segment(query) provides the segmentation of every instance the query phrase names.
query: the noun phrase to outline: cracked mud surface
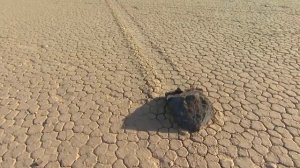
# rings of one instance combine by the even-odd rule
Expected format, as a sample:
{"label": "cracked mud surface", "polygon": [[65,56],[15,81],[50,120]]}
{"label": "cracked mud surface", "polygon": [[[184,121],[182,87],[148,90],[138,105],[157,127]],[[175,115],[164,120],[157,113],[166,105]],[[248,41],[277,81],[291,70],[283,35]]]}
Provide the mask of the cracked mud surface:
{"label": "cracked mud surface", "polygon": [[[300,167],[300,48],[299,44],[300,32],[300,4],[297,0],[279,1],[268,0],[258,1],[205,0],[201,1],[160,0],[156,1],[120,0],[54,0],[30,0],[26,1],[0,0],[0,153],[0,167],[131,167],[265,167],[271,166],[284,167]],[[158,100],[154,99],[179,86],[187,88],[193,85],[202,88],[217,109],[223,115],[220,121],[212,123],[198,133],[181,133],[162,113],[162,103]]]}

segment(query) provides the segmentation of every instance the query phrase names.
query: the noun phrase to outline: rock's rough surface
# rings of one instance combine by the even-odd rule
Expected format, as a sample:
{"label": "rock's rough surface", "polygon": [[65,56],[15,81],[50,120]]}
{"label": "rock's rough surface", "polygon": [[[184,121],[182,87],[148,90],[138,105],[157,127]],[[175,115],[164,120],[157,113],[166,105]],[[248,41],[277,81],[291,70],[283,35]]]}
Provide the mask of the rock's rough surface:
{"label": "rock's rough surface", "polygon": [[200,127],[206,125],[209,120],[214,116],[214,110],[211,103],[207,97],[203,94],[202,89],[191,89],[184,91],[182,91],[179,87],[178,89],[172,92],[170,92],[166,93],[166,106],[167,112],[171,113],[174,118],[175,121],[181,128],[186,129],[191,132],[194,132],[199,131]]}

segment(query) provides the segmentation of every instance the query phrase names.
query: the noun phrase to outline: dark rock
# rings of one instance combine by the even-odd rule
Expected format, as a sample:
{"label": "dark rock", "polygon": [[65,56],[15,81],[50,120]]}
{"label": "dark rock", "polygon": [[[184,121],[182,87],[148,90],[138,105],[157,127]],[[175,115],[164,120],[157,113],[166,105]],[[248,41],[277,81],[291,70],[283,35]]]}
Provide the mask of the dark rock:
{"label": "dark rock", "polygon": [[175,122],[182,128],[187,130],[191,132],[194,132],[199,131],[200,128],[208,123],[208,122],[214,115],[214,107],[213,109],[212,104],[209,100],[203,93],[202,89],[194,88],[196,89],[190,89],[183,91],[179,88],[174,91],[165,94],[166,98],[166,109],[173,117]]}

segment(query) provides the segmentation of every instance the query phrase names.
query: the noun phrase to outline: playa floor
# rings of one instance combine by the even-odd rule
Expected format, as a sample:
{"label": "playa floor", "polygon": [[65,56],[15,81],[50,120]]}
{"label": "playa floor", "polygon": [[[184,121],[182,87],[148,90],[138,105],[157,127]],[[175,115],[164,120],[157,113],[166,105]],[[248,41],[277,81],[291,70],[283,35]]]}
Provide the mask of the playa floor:
{"label": "playa floor", "polygon": [[[100,167],[128,168],[137,167],[151,168],[186,167],[204,168],[233,167],[300,167],[300,1],[295,0],[152,0],[5,0],[0,1],[0,168],[45,167],[49,168],[64,167]],[[195,134],[181,131],[164,113],[164,101],[157,98],[179,86],[183,89],[193,86],[202,88],[218,112],[218,118]]]}

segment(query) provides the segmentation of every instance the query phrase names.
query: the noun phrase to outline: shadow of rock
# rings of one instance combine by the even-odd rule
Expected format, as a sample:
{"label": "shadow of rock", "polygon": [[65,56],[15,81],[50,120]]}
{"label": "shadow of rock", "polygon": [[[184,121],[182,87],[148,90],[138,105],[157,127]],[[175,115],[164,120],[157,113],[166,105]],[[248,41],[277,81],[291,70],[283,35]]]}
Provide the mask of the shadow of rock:
{"label": "shadow of rock", "polygon": [[124,120],[122,127],[123,129],[127,130],[148,131],[155,131],[169,133],[174,133],[178,131],[177,126],[172,123],[170,117],[165,112],[165,106],[166,102],[164,97],[160,97],[154,99],[147,103],[146,103],[127,116]]}

